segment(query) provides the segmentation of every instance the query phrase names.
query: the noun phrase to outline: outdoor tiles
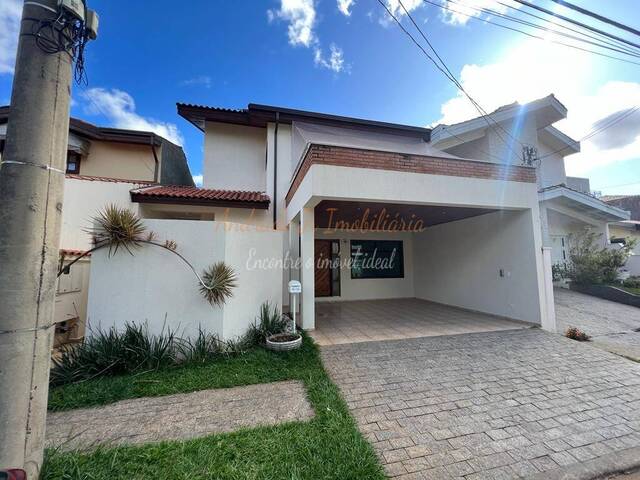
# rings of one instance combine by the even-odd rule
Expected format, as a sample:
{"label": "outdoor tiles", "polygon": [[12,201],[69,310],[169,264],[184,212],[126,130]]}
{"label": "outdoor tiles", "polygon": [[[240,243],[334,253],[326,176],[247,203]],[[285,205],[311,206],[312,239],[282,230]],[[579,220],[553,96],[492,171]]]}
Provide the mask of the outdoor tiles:
{"label": "outdoor tiles", "polygon": [[526,329],[342,345],[324,346],[321,350],[326,368],[339,386],[363,432],[385,432],[383,440],[373,439],[376,451],[391,478],[481,479],[517,479],[622,452],[640,445],[640,365],[596,348],[535,329]]}

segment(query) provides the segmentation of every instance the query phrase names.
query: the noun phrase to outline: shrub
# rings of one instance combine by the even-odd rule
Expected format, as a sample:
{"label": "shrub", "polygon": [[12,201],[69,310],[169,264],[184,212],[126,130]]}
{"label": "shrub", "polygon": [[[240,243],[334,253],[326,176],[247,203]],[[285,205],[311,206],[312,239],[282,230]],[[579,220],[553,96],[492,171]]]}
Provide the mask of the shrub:
{"label": "shrub", "polygon": [[559,281],[568,277],[568,268],[566,263],[558,263],[552,265],[552,279],[555,283],[555,281]]}
{"label": "shrub", "polygon": [[619,269],[624,266],[635,245],[635,241],[631,240],[627,241],[625,245],[618,249],[602,247],[597,246],[596,241],[600,235],[590,230],[586,230],[580,235],[571,237],[570,262],[567,271],[567,277],[577,284],[594,284],[613,283],[617,281]]}
{"label": "shrub", "polygon": [[56,385],[71,383],[96,377],[114,375],[129,372],[153,370],[176,363],[176,339],[174,333],[168,329],[159,335],[150,335],[145,326],[126,323],[124,331],[119,332],[113,327],[107,331],[97,330],[81,344],[63,346],[58,355],[53,358],[53,367],[51,371],[51,384]]}
{"label": "shrub", "polygon": [[623,281],[622,283],[624,287],[631,288],[640,288],[640,276],[631,276]]}
{"label": "shrub", "polygon": [[580,341],[589,341],[591,337],[584,332],[580,330],[576,327],[570,327],[566,329],[565,333],[565,337],[575,340]]}
{"label": "shrub", "polygon": [[280,333],[287,331],[289,321],[288,318],[283,316],[276,305],[272,306],[269,302],[264,302],[261,306],[259,316],[254,323],[249,329],[247,333],[248,341],[255,344],[263,344],[268,336]]}

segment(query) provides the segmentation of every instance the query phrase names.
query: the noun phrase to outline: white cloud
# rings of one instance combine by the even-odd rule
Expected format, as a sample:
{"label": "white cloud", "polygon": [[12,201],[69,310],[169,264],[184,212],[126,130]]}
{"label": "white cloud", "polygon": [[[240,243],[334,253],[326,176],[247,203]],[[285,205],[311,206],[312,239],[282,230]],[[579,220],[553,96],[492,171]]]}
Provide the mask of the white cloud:
{"label": "white cloud", "polygon": [[203,183],[203,175],[201,174],[196,174],[198,175],[193,175],[193,180],[197,188],[198,187],[202,187]]}
{"label": "white cloud", "polygon": [[[399,20],[401,20],[402,16],[406,15],[405,10],[410,13],[420,7],[426,4],[421,0],[385,0],[385,4],[387,8],[391,13],[394,16]],[[387,27],[394,21],[385,10],[384,12],[379,18],[380,25]]]}
{"label": "white cloud", "polygon": [[342,50],[333,43],[330,47],[330,54],[327,59],[321,49],[317,46],[314,50],[314,60],[315,64],[321,67],[329,69],[337,73],[342,72],[345,68],[345,63]]}
{"label": "white cloud", "polygon": [[312,46],[317,40],[313,29],[316,21],[316,12],[313,0],[281,0],[280,10],[268,10],[267,14],[270,21],[279,18],[288,22],[288,31],[289,43],[294,46],[301,45],[308,47]]}
{"label": "white cloud", "polygon": [[210,88],[212,84],[212,81],[211,77],[205,75],[201,75],[188,79],[184,80],[179,84],[182,86],[202,86],[206,88]]}
{"label": "white cloud", "polygon": [[[613,114],[640,105],[640,83],[611,81],[592,85],[593,71],[606,69],[606,62],[568,48],[537,40],[527,40],[507,51],[499,62],[484,65],[468,64],[463,67],[459,79],[466,90],[488,113],[501,106],[516,101],[523,103],[552,94],[568,108],[568,118],[555,125],[576,140],[584,136]],[[567,157],[566,166],[568,175],[588,175],[594,168],[621,161],[640,158],[640,133],[637,112],[599,135],[582,142],[580,153]],[[459,92],[442,104],[441,109],[442,116],[437,123],[450,124],[477,117],[478,113],[463,94]],[[602,141],[606,136],[612,141]]]}
{"label": "white cloud", "polygon": [[117,128],[129,129],[153,132],[181,146],[184,141],[180,132],[175,124],[155,120],[150,118],[146,118],[136,113],[136,106],[133,98],[126,92],[116,89],[90,88],[80,95],[88,102],[85,107],[86,113],[93,115],[103,115]]}
{"label": "white cloud", "polygon": [[0,74],[13,74],[14,70],[15,61],[23,2],[19,0],[2,0],[0,3]]}
{"label": "white cloud", "polygon": [[[329,57],[326,57],[319,40],[314,30],[316,23],[316,12],[314,0],[280,0],[280,8],[276,10],[267,10],[267,16],[270,23],[279,18],[289,22],[288,29],[289,44],[293,46],[303,46],[307,48],[312,48],[314,56],[314,63],[318,66],[339,73],[345,70],[345,63],[342,49],[333,44],[330,45]],[[343,14],[350,15],[349,7],[353,6],[354,0],[338,0],[338,7]]]}
{"label": "white cloud", "polygon": [[350,16],[351,14],[351,9],[353,6],[355,2],[354,0],[337,0],[337,4],[338,8],[339,11],[346,16]]}
{"label": "white cloud", "polygon": [[509,7],[518,8],[521,4],[508,0],[456,0],[456,2],[445,2],[449,10],[443,9],[441,13],[441,17],[444,22],[453,25],[465,25],[469,19],[473,17],[486,18],[490,18],[493,14],[485,13],[480,9],[488,9],[501,14],[509,13]]}

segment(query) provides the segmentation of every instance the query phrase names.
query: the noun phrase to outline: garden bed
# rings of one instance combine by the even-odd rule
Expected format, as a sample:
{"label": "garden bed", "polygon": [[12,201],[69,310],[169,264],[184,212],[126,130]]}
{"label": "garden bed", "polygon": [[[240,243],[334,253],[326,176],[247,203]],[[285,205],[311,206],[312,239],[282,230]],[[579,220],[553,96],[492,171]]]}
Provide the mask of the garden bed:
{"label": "garden bed", "polygon": [[594,296],[619,303],[635,306],[640,308],[640,295],[637,295],[617,286],[605,285],[586,285],[576,284],[572,282],[569,289],[582,293]]}

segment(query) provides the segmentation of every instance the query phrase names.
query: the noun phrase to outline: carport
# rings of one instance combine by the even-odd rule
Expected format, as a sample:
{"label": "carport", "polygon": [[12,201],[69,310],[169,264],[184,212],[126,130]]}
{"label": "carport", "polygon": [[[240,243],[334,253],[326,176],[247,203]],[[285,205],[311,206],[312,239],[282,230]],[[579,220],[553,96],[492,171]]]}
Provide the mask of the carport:
{"label": "carport", "polygon": [[533,324],[508,319],[414,298],[397,299],[336,302],[316,302],[316,329],[310,333],[318,345],[333,345],[371,341],[396,340],[414,338],[531,328]]}

